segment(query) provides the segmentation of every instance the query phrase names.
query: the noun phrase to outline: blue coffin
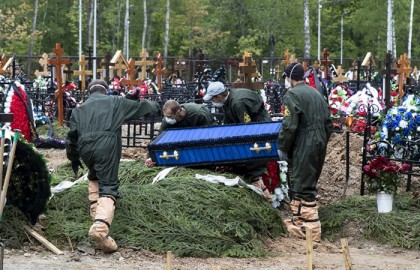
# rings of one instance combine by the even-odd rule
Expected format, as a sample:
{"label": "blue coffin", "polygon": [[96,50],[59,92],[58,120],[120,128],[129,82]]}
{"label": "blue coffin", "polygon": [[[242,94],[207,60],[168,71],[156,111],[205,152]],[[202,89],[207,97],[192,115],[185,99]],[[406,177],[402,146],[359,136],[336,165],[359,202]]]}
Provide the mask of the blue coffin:
{"label": "blue coffin", "polygon": [[163,132],[154,140],[149,145],[149,154],[152,160],[161,166],[186,165],[191,166],[214,165],[238,163],[253,160],[273,160],[278,158],[277,149],[277,140],[279,131],[281,126],[281,122],[267,122],[263,123],[256,123],[232,125],[201,127],[178,129],[170,129]]}

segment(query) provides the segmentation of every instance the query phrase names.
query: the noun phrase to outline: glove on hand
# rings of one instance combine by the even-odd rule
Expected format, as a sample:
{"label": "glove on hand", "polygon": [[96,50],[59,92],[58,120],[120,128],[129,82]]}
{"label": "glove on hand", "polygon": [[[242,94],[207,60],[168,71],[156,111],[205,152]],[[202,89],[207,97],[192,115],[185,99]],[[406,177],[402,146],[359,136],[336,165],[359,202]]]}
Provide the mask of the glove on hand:
{"label": "glove on hand", "polygon": [[81,162],[79,161],[81,160],[76,160],[78,161],[72,161],[71,163],[72,169],[75,175],[77,175],[79,170],[79,167],[83,169],[84,168]]}
{"label": "glove on hand", "polygon": [[288,161],[288,153],[280,150],[278,150],[278,154],[280,162],[281,161]]}
{"label": "glove on hand", "polygon": [[145,161],[145,166],[150,167],[152,167],[156,165],[156,163],[151,160],[153,159],[149,158]]}

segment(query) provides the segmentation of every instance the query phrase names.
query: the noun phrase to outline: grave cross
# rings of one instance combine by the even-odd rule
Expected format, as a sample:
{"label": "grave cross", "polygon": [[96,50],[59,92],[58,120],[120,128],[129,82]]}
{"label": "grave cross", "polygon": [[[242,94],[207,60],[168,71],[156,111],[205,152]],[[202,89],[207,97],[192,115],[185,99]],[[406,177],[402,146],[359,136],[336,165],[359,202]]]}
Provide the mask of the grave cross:
{"label": "grave cross", "polygon": [[399,96],[400,100],[403,96],[404,94],[403,82],[406,77],[408,77],[412,69],[410,66],[410,62],[408,59],[406,54],[402,55],[401,55],[399,60],[398,61],[398,67],[397,71],[398,75],[398,82]]}
{"label": "grave cross", "polygon": [[[2,66],[0,70],[0,74],[4,74],[9,73],[10,75],[10,71],[9,68],[12,63],[14,58],[9,58],[6,62],[6,58],[7,59],[5,55],[3,55],[2,58]],[[4,65],[3,62],[3,61],[5,61]]]}
{"label": "grave cross", "polygon": [[280,78],[280,74],[283,72],[280,68],[280,65],[276,65],[275,67],[276,79],[278,82]]}
{"label": "grave cross", "polygon": [[37,78],[40,77],[44,76],[47,77],[51,76],[51,74],[48,70],[48,55],[47,53],[43,53],[42,56],[39,61],[40,66],[42,67],[42,71],[36,70],[35,73],[34,73]]}
{"label": "grave cross", "polygon": [[109,83],[111,77],[110,74],[110,68],[111,66],[115,66],[115,64],[111,62],[112,58],[112,56],[108,53],[101,62],[101,66],[103,67],[104,73],[104,78],[107,83]]}
{"label": "grave cross", "polygon": [[57,99],[58,97],[58,123],[61,127],[63,124],[63,98],[62,77],[62,65],[65,64],[70,64],[70,59],[63,59],[62,56],[63,52],[64,54],[64,49],[62,48],[60,43],[56,43],[55,49],[53,50],[53,54],[55,54],[55,58],[54,59],[50,59],[48,60],[48,64],[54,65],[56,69],[57,89],[54,94]]}
{"label": "grave cross", "polygon": [[328,66],[333,62],[328,59],[329,53],[327,49],[325,48],[324,47],[323,54],[324,59],[320,61],[322,62],[321,63],[324,67],[324,78],[327,79],[328,79],[329,75],[329,70]]}
{"label": "grave cross", "polygon": [[114,55],[111,61],[114,65],[114,71],[115,69],[117,74],[121,79],[122,75],[122,71],[126,69],[128,64],[126,60],[123,55],[121,50],[118,50]]}
{"label": "grave cross", "polygon": [[343,70],[341,65],[339,65],[337,69],[337,77],[335,77],[334,76],[333,81],[341,83],[348,81],[348,77],[344,76],[343,77],[344,71],[345,70]]}
{"label": "grave cross", "polygon": [[87,52],[88,54],[87,58],[88,62],[88,70],[93,70],[93,58],[94,60],[93,54],[93,50],[92,46],[88,46]]}
{"label": "grave cross", "polygon": [[120,79],[120,84],[124,86],[128,86],[129,91],[130,90],[134,87],[132,86],[141,84],[142,83],[135,79],[134,80],[134,76],[137,72],[135,66],[135,59],[134,61],[131,57],[128,63],[128,66],[125,72],[126,72],[126,74],[127,78],[123,77],[124,78]]}
{"label": "grave cross", "polygon": [[182,77],[183,75],[183,71],[186,70],[186,66],[185,59],[181,56],[177,61],[174,67],[175,70],[179,72],[178,73],[179,77]]}
{"label": "grave cross", "polygon": [[391,67],[392,65],[392,54],[389,50],[386,56],[385,65],[386,68],[383,70],[381,70],[381,74],[385,74],[385,103],[386,109],[385,107],[385,112],[387,112],[392,105],[390,100],[391,86],[391,74],[395,74],[396,70],[396,69]]}
{"label": "grave cross", "polygon": [[79,62],[78,60],[78,63],[80,67],[80,69],[75,71],[74,72],[75,75],[80,75],[81,77],[81,91],[83,94],[86,88],[86,76],[90,76],[93,74],[92,71],[93,70],[86,70],[87,62],[85,58],[85,55],[81,55],[81,58]]}
{"label": "grave cross", "polygon": [[252,82],[252,78],[254,77],[258,77],[259,76],[259,72],[257,70],[255,62],[252,57],[252,53],[248,52],[244,52],[243,59],[244,63],[239,63],[239,68],[238,72],[240,77],[244,77],[242,82],[235,83],[233,84],[235,88],[246,88],[254,90],[262,89],[264,87],[263,82]]}
{"label": "grave cross", "polygon": [[65,74],[64,79],[67,80],[71,80],[71,74],[73,74],[73,71],[71,69],[72,64],[71,62],[68,64],[63,65],[63,74]]}
{"label": "grave cross", "polygon": [[288,49],[286,49],[286,51],[284,53],[284,60],[282,60],[282,64],[285,66],[286,66],[291,63],[290,60],[290,54]]}
{"label": "grave cross", "polygon": [[3,54],[0,60],[0,74],[4,74],[6,73],[6,69],[5,67],[7,62],[7,58],[5,54]]}
{"label": "grave cross", "polygon": [[143,81],[147,78],[147,66],[153,65],[154,63],[154,61],[148,61],[147,58],[149,55],[146,49],[144,48],[143,47],[141,54],[140,53],[141,59],[140,61],[135,61],[135,65],[141,66],[141,74],[140,78],[142,82]]}
{"label": "grave cross", "polygon": [[157,60],[155,64],[156,65],[152,72],[156,77],[159,91],[163,90],[162,89],[162,75],[167,73],[167,71],[166,67],[162,67],[163,65],[163,59],[161,53],[158,53],[157,58]]}

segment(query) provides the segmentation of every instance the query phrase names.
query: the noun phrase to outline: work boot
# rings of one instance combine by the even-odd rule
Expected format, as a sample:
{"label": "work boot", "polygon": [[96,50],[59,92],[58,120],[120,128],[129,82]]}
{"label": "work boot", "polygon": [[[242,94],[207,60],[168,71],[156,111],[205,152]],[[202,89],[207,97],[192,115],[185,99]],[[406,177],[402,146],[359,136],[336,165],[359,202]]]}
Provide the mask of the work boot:
{"label": "work boot", "polygon": [[95,220],[96,211],[97,207],[97,203],[99,198],[99,185],[98,180],[89,180],[88,183],[88,197],[90,204],[90,215],[93,221],[94,220]]}
{"label": "work boot", "polygon": [[257,177],[252,181],[252,185],[258,188],[260,188],[263,192],[263,196],[266,198],[269,203],[272,203],[272,196],[270,192],[265,185],[261,177]]}
{"label": "work boot", "polygon": [[321,225],[318,214],[318,206],[316,201],[311,202],[303,201],[302,200],[301,209],[301,215],[303,223],[301,228],[303,233],[305,234],[306,233],[306,229],[312,229],[312,231],[313,241],[318,242],[320,242],[321,238]]}
{"label": "work boot", "polygon": [[109,235],[109,228],[112,222],[114,214],[115,206],[115,198],[111,197],[101,197],[98,199],[98,203],[94,222],[89,231],[89,235],[90,239],[94,241],[97,249],[101,249],[103,252],[108,253],[115,252],[118,248],[116,243]]}
{"label": "work boot", "polygon": [[290,205],[292,213],[292,218],[290,219],[288,218],[283,220],[284,223],[290,235],[298,237],[301,238],[305,238],[305,235],[301,228],[303,223],[301,215],[301,211],[302,203],[300,199],[293,199],[290,203]]}

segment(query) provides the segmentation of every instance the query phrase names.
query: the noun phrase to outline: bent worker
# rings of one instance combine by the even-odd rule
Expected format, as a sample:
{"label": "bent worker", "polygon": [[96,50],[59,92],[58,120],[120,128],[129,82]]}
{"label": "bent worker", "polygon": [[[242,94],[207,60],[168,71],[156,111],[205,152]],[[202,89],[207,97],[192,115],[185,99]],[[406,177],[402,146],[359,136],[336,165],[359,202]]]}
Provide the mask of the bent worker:
{"label": "bent worker", "polygon": [[203,104],[189,103],[185,103],[181,105],[175,100],[168,100],[164,105],[162,110],[164,118],[163,118],[160,130],[161,131],[171,128],[197,127],[202,126],[209,126],[213,124],[213,118],[208,108]]}
{"label": "bent worker", "polygon": [[89,231],[89,236],[95,243],[97,248],[107,252],[114,252],[118,248],[116,242],[108,235],[109,229],[113,219],[116,199],[120,198],[118,172],[122,149],[121,136],[121,127],[125,121],[159,113],[159,106],[156,102],[145,100],[139,102],[126,99],[122,97],[106,95],[108,87],[104,80],[95,80],[87,86],[91,96],[72,113],[70,127],[66,141],[66,149],[67,157],[71,162],[75,175],[81,166],[80,157],[89,170],[88,174],[89,186],[90,214],[94,222]]}
{"label": "bent worker", "polygon": [[284,100],[284,108],[283,121],[278,138],[278,147],[280,160],[287,160],[292,162],[292,182],[290,187],[291,191],[291,207],[293,214],[292,219],[284,221],[289,232],[293,235],[304,238],[306,228],[312,229],[314,241],[320,241],[321,237],[321,225],[318,215],[318,207],[316,199],[317,193],[317,183],[321,173],[326,154],[327,144],[333,130],[333,126],[328,106],[320,92],[304,83],[303,79],[304,73],[304,69],[300,63],[295,62],[286,67],[283,76],[292,88],[286,92]]}
{"label": "bent worker", "polygon": [[[223,108],[224,117],[223,120],[224,124],[235,124],[257,122],[270,122],[272,121],[265,107],[261,96],[254,91],[244,88],[240,88],[229,90],[222,82],[211,82],[208,87],[206,94],[203,98],[204,101],[212,101],[212,104],[216,107]],[[244,175],[245,179],[249,181],[255,186],[261,189],[264,193],[264,195],[269,202],[271,202],[271,195],[269,191],[266,187],[262,179],[262,175],[267,172],[267,161],[254,161],[241,164],[232,165],[233,171]]]}

